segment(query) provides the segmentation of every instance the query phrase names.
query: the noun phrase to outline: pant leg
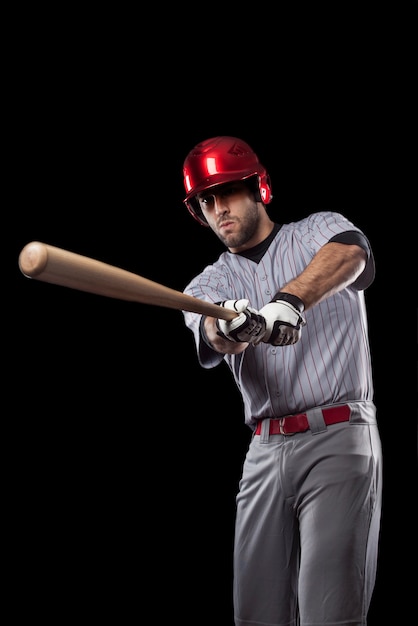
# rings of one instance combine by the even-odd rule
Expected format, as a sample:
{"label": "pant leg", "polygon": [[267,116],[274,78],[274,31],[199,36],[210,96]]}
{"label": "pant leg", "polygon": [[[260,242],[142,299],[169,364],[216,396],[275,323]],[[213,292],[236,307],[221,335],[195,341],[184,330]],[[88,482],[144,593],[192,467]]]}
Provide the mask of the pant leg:
{"label": "pant leg", "polygon": [[236,626],[297,626],[297,599],[299,544],[299,538],[292,500],[288,499],[282,485],[283,462],[282,458],[283,446],[289,443],[283,436],[277,435],[264,442],[260,436],[255,436],[252,440],[245,460],[237,498],[234,555],[234,613]]}
{"label": "pant leg", "polygon": [[[376,426],[367,424],[343,424],[330,427],[326,432],[314,435],[298,448],[293,460],[295,469],[299,468],[299,473],[295,477],[295,483],[298,487],[296,504],[300,527],[301,553],[298,594],[301,626],[328,625],[364,626],[367,622],[367,615],[375,583],[379,540],[381,505],[381,448]],[[303,459],[310,459],[309,466]]]}

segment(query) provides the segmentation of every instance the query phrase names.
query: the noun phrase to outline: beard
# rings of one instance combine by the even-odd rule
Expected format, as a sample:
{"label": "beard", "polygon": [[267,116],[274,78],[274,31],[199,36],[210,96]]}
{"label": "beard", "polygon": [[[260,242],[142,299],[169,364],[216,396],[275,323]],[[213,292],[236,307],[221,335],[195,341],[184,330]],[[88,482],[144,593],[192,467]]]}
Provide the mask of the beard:
{"label": "beard", "polygon": [[[255,234],[257,230],[259,221],[259,215],[257,203],[252,203],[244,217],[234,217],[232,220],[234,224],[234,233],[219,232],[217,229],[215,232],[218,237],[227,248],[239,248],[245,245]],[[228,220],[231,218],[225,218]]]}

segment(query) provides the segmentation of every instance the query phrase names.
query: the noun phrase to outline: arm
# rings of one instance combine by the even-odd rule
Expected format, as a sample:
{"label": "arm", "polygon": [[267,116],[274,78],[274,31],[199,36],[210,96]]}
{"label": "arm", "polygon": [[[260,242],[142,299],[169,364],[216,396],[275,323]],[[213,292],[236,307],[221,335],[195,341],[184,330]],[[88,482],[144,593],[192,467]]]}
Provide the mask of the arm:
{"label": "arm", "polygon": [[[311,308],[323,300],[355,282],[363,271],[367,261],[367,252],[358,245],[332,242],[326,244],[320,249],[312,260],[299,276],[282,286],[278,293],[284,293],[295,295],[301,300],[302,311]],[[248,343],[231,342],[219,335],[215,317],[204,317],[202,321],[202,335],[205,341],[212,349],[221,354],[240,354],[248,347]],[[299,336],[299,330],[296,337],[292,341],[297,341]],[[263,314],[263,309],[259,312]],[[278,297],[277,293],[274,299]]]}
{"label": "arm", "polygon": [[350,245],[341,243],[331,242],[322,247],[304,270],[297,277],[281,287],[279,292],[285,292],[298,296],[304,304],[305,311],[311,308],[323,300],[340,291],[354,282],[364,270],[367,260],[367,254],[364,249],[357,245]]}
{"label": "arm", "polygon": [[266,319],[266,329],[262,337],[263,342],[282,346],[291,345],[299,341],[302,327],[307,323],[302,313],[313,306],[355,282],[365,268],[367,259],[367,252],[356,244],[346,244],[334,242],[326,244],[320,249],[302,272],[294,279],[283,285],[270,302],[258,311]]}

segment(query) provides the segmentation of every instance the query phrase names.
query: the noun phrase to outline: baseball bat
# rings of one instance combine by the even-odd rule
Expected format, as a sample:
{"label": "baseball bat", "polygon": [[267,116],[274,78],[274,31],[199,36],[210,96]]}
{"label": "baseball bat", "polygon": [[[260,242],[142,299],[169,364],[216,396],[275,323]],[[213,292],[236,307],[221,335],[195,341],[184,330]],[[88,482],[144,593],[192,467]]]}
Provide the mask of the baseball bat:
{"label": "baseball bat", "polygon": [[230,321],[239,313],[170,288],[118,267],[41,242],[35,241],[24,246],[19,255],[19,267],[24,276],[41,281],[107,297],[198,313]]}

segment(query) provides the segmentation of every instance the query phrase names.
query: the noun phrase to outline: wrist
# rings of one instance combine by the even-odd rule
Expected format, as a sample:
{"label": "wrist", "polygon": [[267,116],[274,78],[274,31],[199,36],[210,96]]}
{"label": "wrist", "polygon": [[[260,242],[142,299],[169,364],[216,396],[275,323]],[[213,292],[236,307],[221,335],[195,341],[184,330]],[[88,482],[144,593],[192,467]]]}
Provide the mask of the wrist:
{"label": "wrist", "polygon": [[285,292],[277,292],[271,302],[283,301],[287,302],[293,306],[301,313],[305,310],[305,306],[302,300],[296,295]]}

